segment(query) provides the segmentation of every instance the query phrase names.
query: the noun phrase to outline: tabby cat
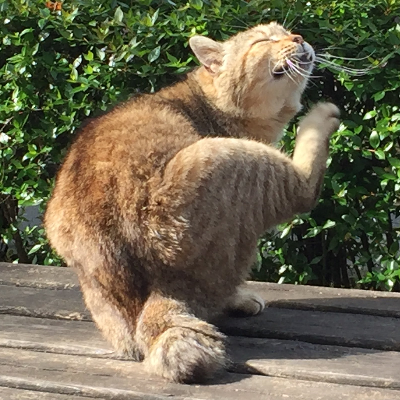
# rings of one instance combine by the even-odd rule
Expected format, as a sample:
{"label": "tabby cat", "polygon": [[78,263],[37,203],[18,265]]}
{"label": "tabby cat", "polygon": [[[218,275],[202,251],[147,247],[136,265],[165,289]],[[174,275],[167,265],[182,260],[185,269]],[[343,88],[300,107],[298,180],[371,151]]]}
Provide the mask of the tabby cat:
{"label": "tabby cat", "polygon": [[74,141],[58,174],[54,191],[45,215],[45,227],[52,246],[78,274],[85,301],[98,327],[118,352],[143,361],[151,372],[176,382],[199,382],[212,376],[227,364],[223,336],[211,322],[224,311],[255,316],[263,310],[264,302],[258,295],[244,290],[243,285],[255,257],[257,240],[266,230],[298,213],[310,211],[318,199],[326,165],[329,137],[339,126],[337,107],[329,103],[319,103],[300,123],[293,157],[289,158],[269,144],[278,140],[285,125],[301,108],[300,99],[313,67],[314,50],[300,35],[294,35],[275,22],[254,27],[220,43],[201,35],[190,38],[190,46],[202,65],[177,83],[158,92],[134,98],[86,125]]}

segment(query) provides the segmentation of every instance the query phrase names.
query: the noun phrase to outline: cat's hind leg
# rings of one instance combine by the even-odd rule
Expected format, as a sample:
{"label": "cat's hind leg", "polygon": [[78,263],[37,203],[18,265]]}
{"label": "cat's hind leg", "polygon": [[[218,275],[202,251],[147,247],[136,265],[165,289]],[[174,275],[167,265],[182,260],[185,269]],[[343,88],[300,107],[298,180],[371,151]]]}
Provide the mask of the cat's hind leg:
{"label": "cat's hind leg", "polygon": [[132,269],[121,266],[114,267],[110,265],[92,268],[86,263],[85,270],[78,268],[78,275],[83,296],[85,303],[91,314],[94,321],[106,340],[112,345],[118,356],[123,356],[131,358],[138,361],[143,359],[143,355],[137,345],[135,336],[137,319],[143,307],[144,302],[147,296],[147,292],[146,285],[140,281],[136,273],[136,279],[131,275]]}

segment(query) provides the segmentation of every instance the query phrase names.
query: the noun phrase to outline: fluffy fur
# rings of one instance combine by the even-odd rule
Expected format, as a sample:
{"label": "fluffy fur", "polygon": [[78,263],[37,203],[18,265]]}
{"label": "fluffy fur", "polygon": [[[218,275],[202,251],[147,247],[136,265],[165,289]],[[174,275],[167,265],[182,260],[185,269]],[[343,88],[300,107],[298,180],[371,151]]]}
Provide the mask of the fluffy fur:
{"label": "fluffy fur", "polygon": [[141,96],[88,123],[76,138],[58,174],[54,191],[45,215],[45,227],[52,246],[78,274],[85,301],[99,329],[118,351],[144,361],[151,372],[176,382],[199,382],[213,375],[226,364],[224,337],[209,321],[224,311],[253,316],[263,310],[264,302],[258,295],[244,291],[241,287],[253,262],[257,240],[263,232],[297,213],[311,210],[318,198],[328,155],[328,138],[338,128],[338,109],[332,104],[318,104],[301,122],[292,159],[269,145],[280,137],[283,128],[301,108],[300,99],[313,65],[314,51],[300,36],[291,34],[277,23],[254,27],[222,43],[196,36],[189,43],[202,65],[190,73],[181,81],[154,94]]}

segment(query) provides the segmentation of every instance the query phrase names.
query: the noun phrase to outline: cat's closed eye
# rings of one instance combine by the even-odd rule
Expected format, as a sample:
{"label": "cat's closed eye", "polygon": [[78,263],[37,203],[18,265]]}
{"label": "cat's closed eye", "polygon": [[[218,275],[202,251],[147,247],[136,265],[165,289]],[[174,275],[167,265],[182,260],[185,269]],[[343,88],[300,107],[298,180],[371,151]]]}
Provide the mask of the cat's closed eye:
{"label": "cat's closed eye", "polygon": [[258,39],[253,42],[252,41],[252,46],[258,43],[263,42],[270,42],[277,41],[271,38],[263,37],[265,38],[262,38]]}

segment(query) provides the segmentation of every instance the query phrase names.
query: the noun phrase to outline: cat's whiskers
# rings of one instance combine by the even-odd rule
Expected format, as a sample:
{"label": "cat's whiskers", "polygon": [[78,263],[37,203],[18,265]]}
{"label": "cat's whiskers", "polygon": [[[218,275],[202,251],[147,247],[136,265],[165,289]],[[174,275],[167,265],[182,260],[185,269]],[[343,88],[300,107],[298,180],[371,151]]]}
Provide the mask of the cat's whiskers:
{"label": "cat's whiskers", "polygon": [[293,60],[289,59],[287,61],[287,65],[288,65],[290,70],[296,75],[299,75],[306,79],[309,79],[309,74],[299,66],[297,60],[295,61],[297,62],[293,62]]}
{"label": "cat's whiskers", "polygon": [[293,31],[293,29],[295,29],[299,23],[299,20],[296,21],[297,16],[294,16],[292,20],[286,25],[287,24],[284,24],[286,29],[289,31]]}
{"label": "cat's whiskers", "polygon": [[292,60],[288,60],[289,69],[290,67],[291,69],[291,70],[309,80],[310,83],[316,87],[318,86],[312,81],[312,79],[321,78],[321,76],[311,76],[309,71],[305,70],[302,68],[300,66],[298,62],[297,63],[293,63]]}
{"label": "cat's whiskers", "polygon": [[[246,26],[244,27],[249,28],[250,24],[245,21],[241,19],[237,16],[234,16],[235,19],[243,24],[244,25],[239,28],[243,28],[243,26]],[[230,27],[235,27],[232,25],[230,25]]]}
{"label": "cat's whiskers", "polygon": [[[287,11],[286,15],[282,24],[285,27],[289,30],[290,22],[287,27],[287,24],[286,26],[287,19],[292,8],[292,6],[291,4]],[[291,23],[293,23],[294,19],[293,19]]]}
{"label": "cat's whiskers", "polygon": [[285,62],[289,67],[289,69],[284,68],[283,71],[283,72],[287,77],[293,81],[295,85],[299,86],[299,82],[297,82],[294,78],[294,76],[292,76],[291,72],[293,72],[293,71],[290,66],[287,62],[287,58],[285,61]]}
{"label": "cat's whiskers", "polygon": [[323,68],[320,66],[324,64],[327,66],[339,72],[345,72],[352,76],[361,76],[365,75],[377,66],[373,66],[366,68],[362,69],[352,68],[337,64],[336,62],[328,59],[329,58],[333,58],[339,60],[343,60],[348,61],[346,60],[355,61],[362,60],[369,57],[361,58],[354,58],[354,59],[343,57],[332,56],[329,54],[326,53],[322,54],[317,54],[315,59],[317,63],[319,68]]}
{"label": "cat's whiskers", "polygon": [[335,56],[328,53],[317,53],[318,56],[330,59],[331,58],[335,59],[339,59],[349,61],[361,61],[367,59],[371,56],[372,56],[374,52],[372,52],[372,53],[366,56],[359,58],[351,58],[339,56]]}
{"label": "cat's whiskers", "polygon": [[302,61],[301,60],[301,64],[297,58],[297,57],[302,55],[305,53],[294,53],[289,60],[290,62],[294,63],[298,73],[304,77],[308,79],[315,79],[324,77],[320,75],[311,75],[311,71],[307,69],[302,68],[301,65],[304,64],[304,65],[309,64],[314,64],[314,60],[306,62]]}
{"label": "cat's whiskers", "polygon": [[273,74],[275,67],[272,69],[271,68],[271,58],[269,58],[269,64],[268,69],[271,79],[273,79]]}

